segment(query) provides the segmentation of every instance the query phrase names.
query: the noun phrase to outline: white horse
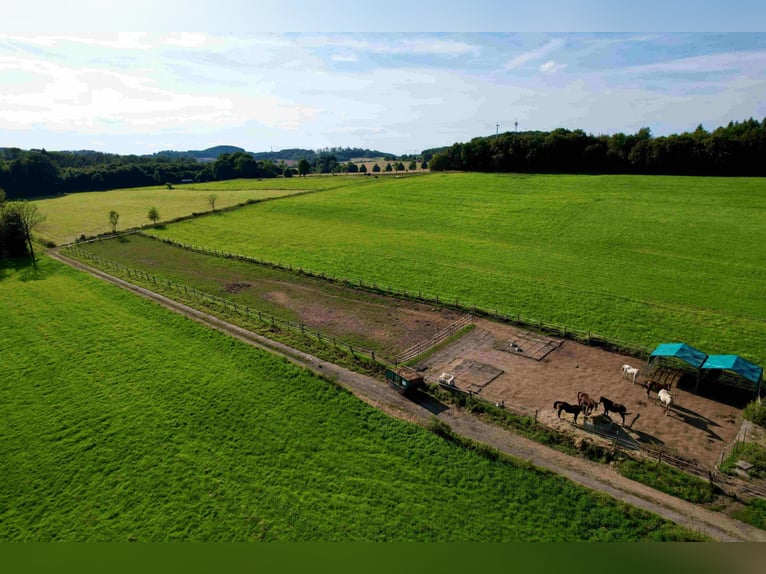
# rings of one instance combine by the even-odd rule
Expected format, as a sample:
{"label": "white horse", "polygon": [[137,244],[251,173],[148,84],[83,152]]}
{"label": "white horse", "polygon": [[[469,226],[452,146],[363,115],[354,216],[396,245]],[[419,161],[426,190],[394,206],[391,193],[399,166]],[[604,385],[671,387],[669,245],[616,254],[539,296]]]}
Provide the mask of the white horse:
{"label": "white horse", "polygon": [[658,394],[655,403],[660,402],[664,405],[665,409],[665,414],[667,415],[673,402],[673,398],[671,393],[665,389],[661,389]]}
{"label": "white horse", "polygon": [[622,367],[623,378],[627,378],[632,379],[634,385],[639,374],[639,369],[631,366],[625,363]]}

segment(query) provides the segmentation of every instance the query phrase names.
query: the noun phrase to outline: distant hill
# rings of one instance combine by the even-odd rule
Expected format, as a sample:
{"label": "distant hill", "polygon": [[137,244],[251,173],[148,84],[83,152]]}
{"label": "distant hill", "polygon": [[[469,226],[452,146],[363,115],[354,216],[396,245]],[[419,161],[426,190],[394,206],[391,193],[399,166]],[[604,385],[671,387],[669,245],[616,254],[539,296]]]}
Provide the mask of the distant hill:
{"label": "distant hill", "polygon": [[349,161],[352,159],[364,157],[383,157],[391,161],[397,157],[393,154],[364,148],[334,147],[314,150],[299,148],[292,148],[276,151],[251,153],[256,160],[270,160],[276,162],[281,160],[288,161],[298,161],[301,159],[305,159],[311,162],[321,155],[326,154],[335,156],[337,161],[341,163]]}
{"label": "distant hill", "polygon": [[182,151],[164,150],[151,155],[154,157],[163,157],[171,159],[188,158],[193,158],[202,161],[214,161],[220,154],[228,153],[245,152],[246,150],[240,147],[227,145],[221,145],[201,150],[194,150]]}

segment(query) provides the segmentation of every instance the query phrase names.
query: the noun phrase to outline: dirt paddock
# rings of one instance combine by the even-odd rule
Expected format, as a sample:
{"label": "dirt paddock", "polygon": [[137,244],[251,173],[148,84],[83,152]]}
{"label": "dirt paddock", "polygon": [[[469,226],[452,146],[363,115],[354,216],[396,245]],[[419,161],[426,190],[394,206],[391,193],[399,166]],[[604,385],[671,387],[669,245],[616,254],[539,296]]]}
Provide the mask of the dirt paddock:
{"label": "dirt paddock", "polygon": [[[644,387],[622,377],[622,365],[626,364],[643,369],[646,365],[639,360],[567,340],[552,339],[511,326],[483,320],[475,320],[476,328],[458,340],[434,354],[421,363],[426,381],[435,383],[442,372],[454,374],[456,386],[464,390],[470,390],[493,402],[503,402],[508,407],[519,407],[539,410],[539,420],[563,430],[591,434],[583,428],[583,416],[574,426],[571,414],[563,412],[560,421],[553,407],[554,400],[577,404],[577,392],[585,392],[598,401],[602,396],[628,407],[624,425],[621,430],[637,443],[659,447],[710,468],[715,465],[724,447],[734,441],[743,419],[741,407],[719,402],[694,393],[684,387],[672,389],[674,404],[667,416],[660,405],[655,404],[655,394],[648,398]],[[615,423],[621,423],[619,414],[610,416]],[[600,404],[594,415],[604,413]]]}

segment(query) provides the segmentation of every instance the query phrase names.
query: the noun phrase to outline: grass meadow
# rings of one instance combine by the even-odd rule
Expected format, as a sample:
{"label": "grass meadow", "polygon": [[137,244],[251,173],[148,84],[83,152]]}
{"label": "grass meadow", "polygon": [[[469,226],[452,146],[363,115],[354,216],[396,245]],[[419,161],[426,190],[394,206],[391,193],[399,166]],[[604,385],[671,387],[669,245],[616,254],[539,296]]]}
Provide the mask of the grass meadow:
{"label": "grass meadow", "polygon": [[284,361],[44,257],[37,273],[24,266],[5,263],[0,269],[0,305],[3,375],[0,390],[0,540],[128,541],[197,540],[628,540],[695,539],[699,537],[656,517],[580,488],[562,478],[519,465],[493,460],[455,445],[417,426],[387,417],[336,386]]}
{"label": "grass meadow", "polygon": [[256,205],[151,231],[156,236],[251,256],[350,279],[435,295],[467,304],[599,334],[609,338],[652,348],[659,342],[684,341],[709,353],[735,353],[766,365],[766,268],[764,264],[766,181],[755,178],[462,174],[429,174],[411,178],[384,178],[362,185]]}
{"label": "grass meadow", "polygon": [[285,179],[247,180],[235,180],[195,184],[180,184],[169,190],[164,186],[123,189],[100,192],[77,193],[35,201],[39,209],[48,218],[36,230],[40,238],[60,244],[73,241],[81,235],[92,236],[111,231],[107,214],[113,209],[119,213],[118,231],[149,224],[148,213],[151,206],[158,207],[160,222],[211,210],[207,197],[212,193],[217,194],[216,209],[221,209],[251,200],[259,200],[284,196],[311,190],[317,190],[358,183],[360,178],[296,178]]}

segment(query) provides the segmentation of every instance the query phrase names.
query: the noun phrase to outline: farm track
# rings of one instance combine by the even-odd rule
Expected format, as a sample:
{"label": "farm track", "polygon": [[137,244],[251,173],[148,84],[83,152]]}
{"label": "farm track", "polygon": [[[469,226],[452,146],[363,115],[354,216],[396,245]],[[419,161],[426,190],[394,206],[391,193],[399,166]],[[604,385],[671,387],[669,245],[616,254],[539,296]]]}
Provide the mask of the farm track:
{"label": "farm track", "polygon": [[574,482],[660,516],[718,541],[737,541],[766,542],[766,532],[727,516],[671,496],[626,478],[608,466],[564,454],[472,416],[426,396],[421,396],[419,402],[412,401],[391,390],[384,382],[349,370],[254,333],[210,315],[61,255],[56,248],[47,252],[52,258],[158,303],[169,309],[207,326],[228,334],[256,347],[283,356],[295,364],[341,385],[362,400],[392,416],[424,426],[434,415],[450,426],[453,431],[476,442],[488,445],[504,453],[570,479]]}

